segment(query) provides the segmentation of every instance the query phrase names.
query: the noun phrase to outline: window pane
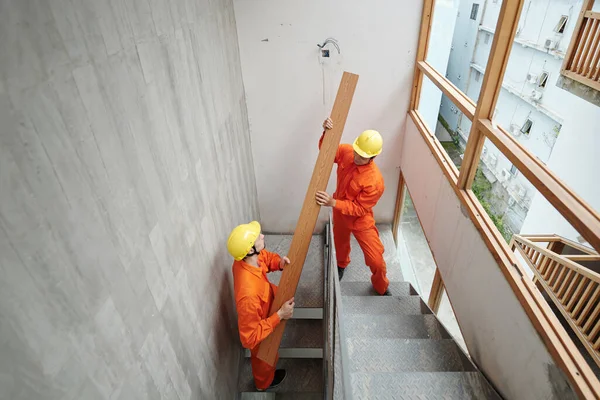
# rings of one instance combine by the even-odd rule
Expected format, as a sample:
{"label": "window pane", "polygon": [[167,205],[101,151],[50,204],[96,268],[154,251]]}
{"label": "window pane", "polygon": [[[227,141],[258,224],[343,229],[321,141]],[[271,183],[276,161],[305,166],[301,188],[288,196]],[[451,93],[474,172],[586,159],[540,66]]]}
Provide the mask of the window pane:
{"label": "window pane", "polygon": [[[494,122],[508,132],[595,209],[600,211],[600,193],[596,171],[600,171],[600,136],[597,131],[600,124],[600,109],[598,101],[588,97],[598,93],[590,90],[573,91],[576,85],[566,80],[560,73],[565,54],[570,42],[582,4],[578,2],[549,1],[539,2],[531,1],[524,4],[493,118]],[[447,68],[451,79],[472,98],[478,93],[483,80],[476,71],[484,72],[495,30],[485,28],[495,23],[500,4],[488,1],[480,6],[478,19],[482,19],[479,35],[489,31],[490,36],[488,45],[485,38],[474,43],[474,57],[454,57],[455,50],[451,51]],[[472,34],[466,29],[458,28],[457,22],[454,32],[453,43],[471,44]],[[511,163],[498,153],[498,164],[510,174]],[[437,1],[436,12],[449,2]],[[466,77],[459,85],[453,77]],[[470,17],[471,9],[470,4],[467,11]],[[469,21],[463,22],[468,27]],[[517,174],[517,179],[523,175]]]}
{"label": "window pane", "polygon": [[[424,233],[408,190],[405,190],[404,202],[398,232],[398,245],[397,249],[404,280],[409,281],[425,301],[429,298],[435,272],[437,267],[429,246],[427,239]],[[468,353],[452,308],[445,292],[437,314],[437,316],[457,342],[461,345],[464,351]]]}
{"label": "window pane", "polygon": [[557,234],[586,245],[586,243],[580,235],[531,183],[496,147],[490,140],[486,138],[472,190],[500,232],[508,242],[513,234]]}
{"label": "window pane", "polygon": [[418,109],[430,131],[434,133],[456,166],[460,168],[467,140],[471,126],[471,122],[454,104],[451,100],[426,77],[424,77]]}
{"label": "window pane", "polygon": [[439,72],[444,75],[469,97],[477,102],[481,86],[481,74],[484,73],[492,42],[492,36],[495,29],[502,1],[444,0],[436,0],[434,9],[431,33],[428,52],[426,60]]}

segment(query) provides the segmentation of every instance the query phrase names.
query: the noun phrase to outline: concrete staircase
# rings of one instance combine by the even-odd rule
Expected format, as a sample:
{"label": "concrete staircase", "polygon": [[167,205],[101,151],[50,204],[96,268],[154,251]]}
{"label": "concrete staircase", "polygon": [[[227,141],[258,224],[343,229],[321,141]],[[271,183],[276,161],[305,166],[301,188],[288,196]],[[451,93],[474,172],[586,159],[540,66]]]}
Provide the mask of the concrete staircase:
{"label": "concrete staircase", "polygon": [[[296,305],[293,318],[287,322],[279,353],[280,357],[277,367],[286,369],[288,374],[285,381],[277,388],[268,392],[257,392],[254,386],[249,358],[250,354],[247,350],[240,371],[238,386],[241,400],[268,400],[273,399],[322,400],[324,387],[323,366],[324,331],[323,318],[324,296],[324,237],[316,234],[312,239],[295,298]],[[291,243],[292,235],[265,235],[267,250],[285,255]],[[278,285],[281,273],[275,272],[268,274],[269,280]]]}
{"label": "concrete staircase", "polygon": [[[350,373],[352,397],[358,399],[501,399],[433,314],[409,283],[403,282],[390,227],[385,225],[379,229],[385,249],[393,249],[385,253],[392,296],[378,296],[371,287],[369,270],[364,264],[364,259],[357,242],[352,242],[352,262],[348,267],[340,286],[343,313],[340,317],[344,326],[348,359],[343,361]],[[297,304],[293,319],[289,321],[282,341],[278,368],[287,368],[288,374],[285,382],[272,392],[257,393],[254,386],[248,357],[241,367],[238,389],[241,399],[324,399],[324,376],[323,359],[324,337],[323,311],[324,301],[324,237],[314,235],[296,296]],[[286,255],[292,235],[267,235],[267,249]],[[280,273],[272,273],[269,279],[278,284]],[[335,384],[340,385],[341,378],[336,370]]]}
{"label": "concrete staircase", "polygon": [[[402,276],[395,250],[385,252],[391,296],[380,296],[372,289],[369,270],[364,265],[364,260],[357,243],[353,241],[352,263],[348,266],[341,283],[343,313],[352,395],[356,399],[501,399],[498,395],[456,343],[410,284],[402,281]],[[382,240],[386,249],[395,249],[391,229],[387,226],[379,227]]]}

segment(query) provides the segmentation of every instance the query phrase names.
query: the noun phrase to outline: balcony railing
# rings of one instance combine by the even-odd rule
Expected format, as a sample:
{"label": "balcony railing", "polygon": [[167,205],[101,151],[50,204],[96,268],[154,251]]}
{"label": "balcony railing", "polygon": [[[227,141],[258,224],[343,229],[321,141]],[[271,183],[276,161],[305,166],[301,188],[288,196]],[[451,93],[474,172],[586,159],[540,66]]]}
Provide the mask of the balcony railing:
{"label": "balcony railing", "polygon": [[[600,367],[600,274],[580,263],[586,263],[590,265],[600,264],[600,255],[591,249],[555,235],[540,236],[536,235],[514,235],[512,241],[512,247],[517,249],[535,274],[534,280],[537,286],[547,294],[564,317],[591,356]],[[543,247],[542,243],[547,243],[547,247]]]}
{"label": "balcony railing", "polygon": [[565,61],[563,73],[562,74],[600,91],[600,12],[595,12],[590,10],[584,12],[580,24],[576,28],[571,46],[571,53]]}

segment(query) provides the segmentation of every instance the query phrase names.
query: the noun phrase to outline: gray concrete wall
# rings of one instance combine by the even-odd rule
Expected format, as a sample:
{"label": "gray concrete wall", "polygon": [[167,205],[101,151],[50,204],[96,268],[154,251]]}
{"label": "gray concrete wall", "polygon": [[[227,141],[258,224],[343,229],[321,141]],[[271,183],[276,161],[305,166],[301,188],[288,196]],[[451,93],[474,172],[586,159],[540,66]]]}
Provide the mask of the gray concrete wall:
{"label": "gray concrete wall", "polygon": [[233,397],[240,351],[235,325],[229,257],[224,246],[227,235],[233,225],[259,216],[233,9],[230,0],[54,0],[50,1],[10,0],[0,1],[0,295],[0,399],[212,399]]}

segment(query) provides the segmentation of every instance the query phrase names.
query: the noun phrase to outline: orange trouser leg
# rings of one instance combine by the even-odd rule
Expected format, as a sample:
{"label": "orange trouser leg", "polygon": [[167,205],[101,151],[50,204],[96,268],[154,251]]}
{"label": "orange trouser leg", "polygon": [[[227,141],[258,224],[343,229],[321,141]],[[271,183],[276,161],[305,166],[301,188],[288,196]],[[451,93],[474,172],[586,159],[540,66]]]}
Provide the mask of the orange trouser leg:
{"label": "orange trouser leg", "polygon": [[268,388],[271,384],[274,378],[274,376],[278,359],[278,355],[273,367],[257,357],[259,346],[257,346],[251,350],[251,366],[256,388],[263,390]]}
{"label": "orange trouser leg", "polygon": [[345,226],[342,215],[341,217],[338,212],[334,211],[333,216],[333,227],[335,250],[336,250],[337,266],[341,268],[344,268],[348,266],[350,262],[350,254],[351,248],[350,243],[351,229]]}
{"label": "orange trouser leg", "polygon": [[374,288],[379,294],[383,294],[387,290],[389,283],[386,274],[386,264],[383,257],[384,249],[383,245],[379,237],[379,233],[376,227],[373,226],[367,230],[355,231],[353,233],[359,244],[364,254],[365,262],[370,269],[372,273],[371,281]]}

